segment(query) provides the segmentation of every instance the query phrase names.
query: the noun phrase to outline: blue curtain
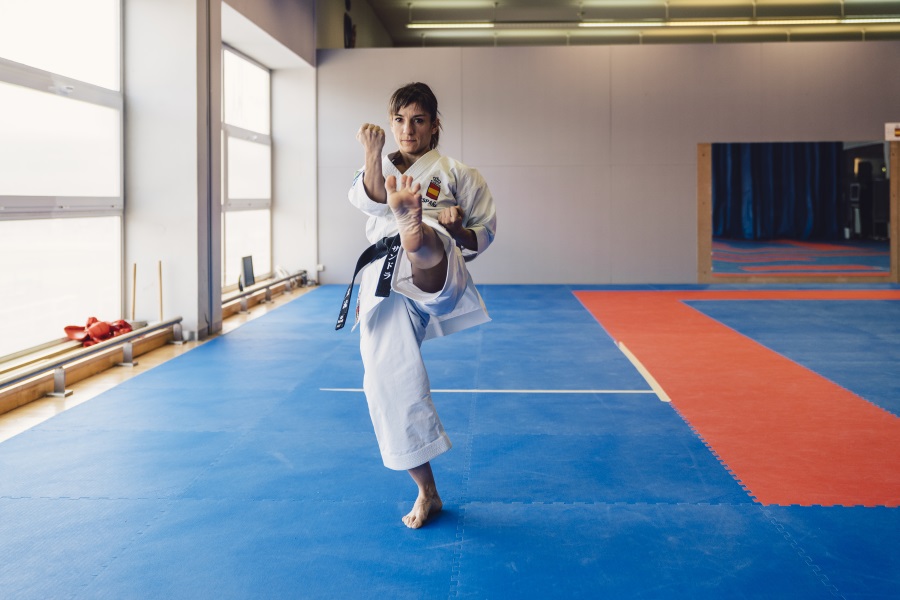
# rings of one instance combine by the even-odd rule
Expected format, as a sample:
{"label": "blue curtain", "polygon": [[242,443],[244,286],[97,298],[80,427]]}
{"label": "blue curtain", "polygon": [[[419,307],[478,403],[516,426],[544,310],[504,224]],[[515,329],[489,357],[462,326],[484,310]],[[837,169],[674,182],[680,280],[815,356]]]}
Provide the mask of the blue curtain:
{"label": "blue curtain", "polygon": [[712,145],[713,237],[749,240],[782,239],[815,240],[832,240],[841,238],[841,201],[840,168],[842,142],[816,142],[812,143],[741,143]]}

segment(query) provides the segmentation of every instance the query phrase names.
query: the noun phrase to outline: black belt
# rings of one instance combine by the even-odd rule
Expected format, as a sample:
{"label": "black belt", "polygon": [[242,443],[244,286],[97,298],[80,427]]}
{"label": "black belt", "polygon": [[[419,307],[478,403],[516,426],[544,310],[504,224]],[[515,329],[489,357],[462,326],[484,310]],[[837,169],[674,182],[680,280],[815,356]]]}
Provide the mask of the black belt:
{"label": "black belt", "polygon": [[335,329],[339,330],[344,327],[349,310],[352,292],[356,277],[365,266],[378,259],[386,256],[376,289],[375,295],[379,297],[386,297],[390,296],[392,277],[400,247],[400,234],[390,237],[385,237],[368,247],[360,256],[357,262],[353,276],[345,294],[338,320]]}

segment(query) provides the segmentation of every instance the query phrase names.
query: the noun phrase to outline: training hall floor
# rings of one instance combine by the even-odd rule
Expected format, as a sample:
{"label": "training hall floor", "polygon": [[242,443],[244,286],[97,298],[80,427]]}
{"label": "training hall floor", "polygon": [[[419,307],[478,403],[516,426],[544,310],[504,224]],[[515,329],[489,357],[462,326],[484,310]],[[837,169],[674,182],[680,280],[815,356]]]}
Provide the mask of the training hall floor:
{"label": "training hall floor", "polygon": [[382,467],[362,391],[357,332],[333,330],[344,289],[325,285],[0,443],[0,596],[11,599],[98,598],[498,598],[813,598],[900,599],[900,286],[613,287],[488,285],[480,287],[494,321],[484,326],[424,344],[435,400],[455,448],[432,463],[446,508],[422,530],[410,531],[400,521],[416,495],[408,476]]}

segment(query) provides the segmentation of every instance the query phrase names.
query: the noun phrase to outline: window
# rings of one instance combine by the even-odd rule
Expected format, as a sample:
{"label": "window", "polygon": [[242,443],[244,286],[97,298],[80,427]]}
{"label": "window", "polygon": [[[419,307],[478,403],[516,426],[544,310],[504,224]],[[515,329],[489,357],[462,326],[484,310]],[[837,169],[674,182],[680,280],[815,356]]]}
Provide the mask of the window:
{"label": "window", "polygon": [[269,276],[272,271],[271,201],[272,193],[272,155],[270,103],[270,74],[268,70],[226,46],[223,58],[223,131],[222,281],[224,289],[232,289],[237,285],[244,256],[252,256],[256,280]]}
{"label": "window", "polygon": [[0,291],[0,317],[5,333],[0,339],[0,357],[62,339],[64,325],[82,325],[91,315],[107,321],[122,318],[122,121],[120,0],[43,0],[39,2],[0,0],[0,129]]}

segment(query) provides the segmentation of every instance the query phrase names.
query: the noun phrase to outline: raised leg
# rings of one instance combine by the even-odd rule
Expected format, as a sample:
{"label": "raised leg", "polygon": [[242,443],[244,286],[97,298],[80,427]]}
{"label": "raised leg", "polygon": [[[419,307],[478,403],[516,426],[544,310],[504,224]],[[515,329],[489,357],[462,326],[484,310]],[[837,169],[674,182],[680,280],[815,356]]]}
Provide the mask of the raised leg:
{"label": "raised leg", "polygon": [[446,278],[448,261],[441,239],[431,227],[422,221],[422,209],[419,183],[413,184],[411,176],[402,175],[399,186],[395,176],[387,176],[385,184],[388,204],[394,215],[398,225],[402,246],[408,257],[412,266],[413,283],[424,292],[432,293],[442,290]]}

